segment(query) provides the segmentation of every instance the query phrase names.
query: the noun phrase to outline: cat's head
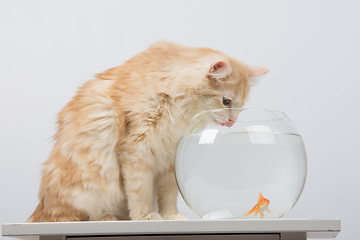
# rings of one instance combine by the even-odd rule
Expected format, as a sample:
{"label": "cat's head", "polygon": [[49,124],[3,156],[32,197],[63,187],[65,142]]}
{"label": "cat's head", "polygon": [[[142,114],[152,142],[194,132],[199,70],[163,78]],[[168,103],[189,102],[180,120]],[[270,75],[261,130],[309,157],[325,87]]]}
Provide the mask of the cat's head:
{"label": "cat's head", "polygon": [[[252,66],[247,65],[217,50],[206,48],[189,47],[171,42],[162,41],[154,44],[143,54],[147,54],[144,66],[151,66],[146,69],[151,72],[152,78],[158,73],[159,84],[153,84],[152,87],[164,90],[176,99],[186,99],[184,106],[182,110],[190,116],[205,110],[232,108],[242,108],[247,100],[250,88],[256,77],[266,74],[268,70],[262,67]],[[236,120],[236,116],[232,116],[231,111],[223,111],[227,114],[218,111],[214,118],[219,124],[225,124],[229,125]],[[140,57],[137,57],[135,63],[139,62]]]}
{"label": "cat's head", "polygon": [[[266,74],[269,71],[265,68],[256,66],[250,66],[229,57],[225,56],[223,58],[212,60],[214,61],[208,61],[205,76],[202,81],[197,90],[200,111],[201,110],[221,109],[236,108],[242,108],[247,100],[250,88],[256,77]],[[214,120],[220,124],[230,127],[236,120],[237,116],[233,111],[230,110],[226,111],[214,112]]]}

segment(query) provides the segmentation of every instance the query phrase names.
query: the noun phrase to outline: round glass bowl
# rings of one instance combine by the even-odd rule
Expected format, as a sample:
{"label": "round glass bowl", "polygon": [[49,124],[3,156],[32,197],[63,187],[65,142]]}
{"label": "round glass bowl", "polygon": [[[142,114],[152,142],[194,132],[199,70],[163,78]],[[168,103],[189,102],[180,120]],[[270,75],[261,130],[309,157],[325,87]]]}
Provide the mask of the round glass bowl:
{"label": "round glass bowl", "polygon": [[241,218],[279,218],[289,212],[298,199],[304,186],[307,170],[307,161],[303,141],[291,120],[282,112],[258,109],[220,109],[201,112],[194,116],[189,127],[186,135],[180,138],[176,152],[175,167],[176,177],[179,189],[184,200],[193,211],[204,219]]}

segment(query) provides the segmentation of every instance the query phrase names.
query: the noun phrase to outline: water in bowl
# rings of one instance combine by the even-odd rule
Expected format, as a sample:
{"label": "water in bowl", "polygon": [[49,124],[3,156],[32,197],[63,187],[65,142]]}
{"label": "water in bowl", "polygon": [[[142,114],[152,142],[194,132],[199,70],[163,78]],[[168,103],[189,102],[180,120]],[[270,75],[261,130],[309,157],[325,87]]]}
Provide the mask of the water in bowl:
{"label": "water in bowl", "polygon": [[236,218],[260,218],[260,214],[254,217],[255,212],[249,216],[243,216],[258,203],[259,193],[271,202],[268,207],[269,211],[264,211],[264,218],[280,218],[290,210],[297,200],[303,188],[306,175],[306,157],[302,137],[296,134],[236,132],[222,133],[209,129],[208,132],[182,137],[179,142],[176,154],[176,159],[182,159],[176,162],[176,175],[179,188],[185,201],[193,211],[205,219]]}

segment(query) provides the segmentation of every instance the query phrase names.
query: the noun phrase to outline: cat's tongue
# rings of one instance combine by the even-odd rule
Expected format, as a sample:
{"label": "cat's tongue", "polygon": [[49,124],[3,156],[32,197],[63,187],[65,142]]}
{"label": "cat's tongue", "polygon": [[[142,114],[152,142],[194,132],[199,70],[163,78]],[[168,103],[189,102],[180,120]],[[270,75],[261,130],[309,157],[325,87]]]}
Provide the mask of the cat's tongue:
{"label": "cat's tongue", "polygon": [[226,123],[221,123],[222,126],[231,127],[232,127],[235,122],[230,120],[228,121],[224,122]]}

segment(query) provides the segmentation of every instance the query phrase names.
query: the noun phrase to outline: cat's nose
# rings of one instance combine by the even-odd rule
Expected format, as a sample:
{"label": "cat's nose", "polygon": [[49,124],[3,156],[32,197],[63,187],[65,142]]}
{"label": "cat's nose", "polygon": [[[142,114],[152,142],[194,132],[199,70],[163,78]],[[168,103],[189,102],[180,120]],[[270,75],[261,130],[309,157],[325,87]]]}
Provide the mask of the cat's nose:
{"label": "cat's nose", "polygon": [[232,127],[235,122],[236,121],[234,121],[230,119],[224,123],[224,126],[228,127]]}

